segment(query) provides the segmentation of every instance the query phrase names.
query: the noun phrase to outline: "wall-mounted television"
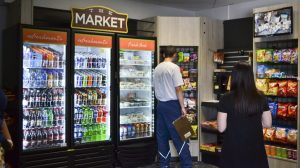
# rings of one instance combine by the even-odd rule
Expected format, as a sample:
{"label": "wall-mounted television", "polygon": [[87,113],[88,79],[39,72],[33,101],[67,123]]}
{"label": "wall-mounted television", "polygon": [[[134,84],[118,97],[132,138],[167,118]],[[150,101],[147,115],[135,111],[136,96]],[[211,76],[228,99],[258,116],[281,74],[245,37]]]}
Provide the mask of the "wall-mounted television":
{"label": "wall-mounted television", "polygon": [[285,7],[287,8],[283,8],[270,11],[255,13],[254,16],[254,37],[271,36],[292,34],[293,32],[293,8],[291,7]]}

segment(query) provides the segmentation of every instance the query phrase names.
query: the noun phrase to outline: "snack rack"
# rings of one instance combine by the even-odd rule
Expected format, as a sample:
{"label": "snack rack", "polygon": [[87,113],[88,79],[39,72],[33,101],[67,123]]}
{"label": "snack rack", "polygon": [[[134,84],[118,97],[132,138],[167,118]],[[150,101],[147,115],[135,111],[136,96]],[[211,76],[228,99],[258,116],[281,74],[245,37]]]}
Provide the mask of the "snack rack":
{"label": "snack rack", "polygon": [[[198,113],[198,104],[197,106],[198,98],[198,53],[198,49],[197,47],[189,46],[176,46],[177,60],[175,63],[180,67],[180,70],[182,74],[184,84],[182,87],[182,89],[184,93],[184,105],[187,111],[187,117],[192,124],[192,127],[196,135],[192,135],[191,140],[197,140],[198,138],[198,119],[197,121],[198,116],[197,111]],[[163,52],[167,47],[168,46],[160,46],[161,52]],[[162,59],[159,61],[163,61],[162,58],[164,57],[159,57]]]}
{"label": "snack rack", "polygon": [[298,100],[298,83],[297,79],[298,75],[298,39],[291,39],[289,40],[283,40],[259,42],[255,43],[256,53],[256,65],[255,69],[256,75],[256,82],[257,88],[265,94],[268,100],[270,110],[272,114],[272,128],[264,129],[264,135],[266,151],[269,158],[278,159],[295,163],[297,162],[297,152],[298,154],[297,145],[298,129],[297,122]]}

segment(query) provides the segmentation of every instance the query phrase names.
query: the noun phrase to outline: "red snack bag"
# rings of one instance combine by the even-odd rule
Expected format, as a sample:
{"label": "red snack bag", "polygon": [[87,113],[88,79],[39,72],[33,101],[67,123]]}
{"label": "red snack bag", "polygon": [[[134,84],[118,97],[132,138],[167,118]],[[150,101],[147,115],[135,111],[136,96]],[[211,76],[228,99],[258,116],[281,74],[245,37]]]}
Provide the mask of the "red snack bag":
{"label": "red snack bag", "polygon": [[291,118],[296,119],[297,115],[297,104],[289,104],[288,108],[287,117]]}
{"label": "red snack bag", "polygon": [[271,128],[267,128],[265,134],[264,135],[264,139],[268,141],[274,141],[275,130],[277,130],[273,127]]}
{"label": "red snack bag", "polygon": [[275,132],[275,136],[274,138],[276,142],[287,143],[287,132],[288,132],[286,128],[281,128],[277,127]]}
{"label": "red snack bag", "polygon": [[298,91],[297,81],[289,80],[287,84],[287,95],[290,96],[297,97],[298,96],[298,92],[297,89]]}
{"label": "red snack bag", "polygon": [[278,91],[278,96],[287,96],[287,91],[288,81],[278,81],[279,88]]}
{"label": "red snack bag", "polygon": [[279,118],[286,118],[287,116],[288,108],[288,104],[284,103],[278,103],[278,107],[277,116]]}

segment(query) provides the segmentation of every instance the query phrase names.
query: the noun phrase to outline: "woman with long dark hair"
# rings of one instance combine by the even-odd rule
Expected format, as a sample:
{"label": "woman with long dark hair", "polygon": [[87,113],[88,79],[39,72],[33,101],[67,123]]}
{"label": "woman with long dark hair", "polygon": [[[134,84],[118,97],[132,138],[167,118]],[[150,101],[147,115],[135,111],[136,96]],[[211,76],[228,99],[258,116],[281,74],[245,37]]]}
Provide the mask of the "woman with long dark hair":
{"label": "woman with long dark hair", "polygon": [[230,92],[220,99],[218,117],[217,116],[218,124],[218,129],[220,132],[224,132],[224,139],[222,147],[221,160],[221,168],[269,168],[264,146],[263,133],[263,127],[272,127],[272,122],[271,113],[268,106],[267,101],[263,95],[257,89],[255,85],[254,76],[252,69],[248,64],[238,63],[234,68],[231,75],[231,81]]}

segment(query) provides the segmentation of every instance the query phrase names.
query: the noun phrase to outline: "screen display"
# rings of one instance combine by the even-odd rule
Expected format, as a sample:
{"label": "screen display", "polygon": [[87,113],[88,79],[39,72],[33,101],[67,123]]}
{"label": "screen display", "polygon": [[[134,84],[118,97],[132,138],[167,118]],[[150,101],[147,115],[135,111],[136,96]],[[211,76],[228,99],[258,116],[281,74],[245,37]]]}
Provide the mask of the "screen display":
{"label": "screen display", "polygon": [[284,8],[276,10],[264,12],[256,13],[254,15],[254,35],[255,37],[264,36],[283,35],[288,34],[292,34],[293,28],[293,23],[292,19],[293,15],[293,11],[292,7],[287,7],[289,8]]}

